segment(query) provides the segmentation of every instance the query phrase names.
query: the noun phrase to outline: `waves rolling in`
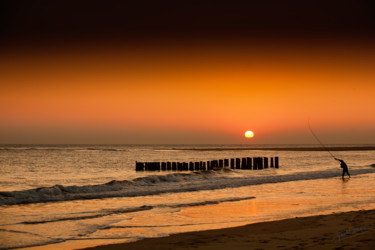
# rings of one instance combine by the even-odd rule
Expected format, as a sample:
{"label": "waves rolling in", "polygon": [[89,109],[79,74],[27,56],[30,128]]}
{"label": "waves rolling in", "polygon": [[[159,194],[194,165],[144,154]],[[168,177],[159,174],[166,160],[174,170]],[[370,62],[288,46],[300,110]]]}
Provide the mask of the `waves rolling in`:
{"label": "waves rolling in", "polygon": [[[266,173],[262,175],[246,176],[238,175],[236,170],[231,170],[200,172],[180,173],[174,173],[166,175],[154,175],[136,178],[130,181],[126,180],[114,180],[104,184],[79,186],[71,186],[57,185],[50,187],[42,187],[34,189],[19,191],[0,192],[0,205],[10,205],[49,202],[92,199],[99,199],[115,197],[129,197],[155,195],[165,193],[174,193],[221,189],[270,183],[274,183],[303,180],[338,177],[340,173],[336,170],[310,171],[292,173],[278,174],[270,169],[268,170],[262,170]],[[351,176],[356,175],[370,173],[375,173],[375,169],[367,167],[358,167],[351,170]]]}

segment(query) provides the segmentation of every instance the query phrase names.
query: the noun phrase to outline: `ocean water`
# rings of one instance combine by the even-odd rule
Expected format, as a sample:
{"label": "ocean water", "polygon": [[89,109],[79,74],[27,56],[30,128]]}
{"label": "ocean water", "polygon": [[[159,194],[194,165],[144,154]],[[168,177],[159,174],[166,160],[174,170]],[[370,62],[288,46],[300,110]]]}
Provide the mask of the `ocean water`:
{"label": "ocean water", "polygon": [[[255,145],[250,151],[246,145],[0,145],[0,249],[14,248],[45,249],[75,249],[97,245],[132,241],[148,237],[160,237],[176,233],[237,226],[251,223],[303,216],[355,210],[375,208],[375,150],[337,151],[332,152],[336,157],[344,159],[348,164],[352,178],[342,181],[340,165],[325,151],[303,151],[295,150],[285,151],[284,148],[295,148],[295,145]],[[225,169],[213,171],[187,172],[135,172],[135,161],[169,161],[186,162],[248,157],[276,157],[280,157],[280,169],[271,168],[260,170],[237,170]],[[312,147],[308,145],[301,145],[297,147]]]}

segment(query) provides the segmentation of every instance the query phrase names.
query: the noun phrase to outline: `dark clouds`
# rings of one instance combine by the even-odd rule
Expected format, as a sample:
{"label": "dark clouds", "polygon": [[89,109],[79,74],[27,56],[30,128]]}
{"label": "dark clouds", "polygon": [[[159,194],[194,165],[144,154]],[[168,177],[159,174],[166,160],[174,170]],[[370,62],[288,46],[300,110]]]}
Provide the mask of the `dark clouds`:
{"label": "dark clouds", "polygon": [[2,2],[2,41],[8,43],[78,43],[82,41],[141,41],[146,42],[161,39],[169,40],[230,39],[255,39],[259,38],[274,39],[341,39],[372,39],[374,35],[374,5],[369,1],[229,1],[225,2],[207,1],[95,1],[14,1]]}

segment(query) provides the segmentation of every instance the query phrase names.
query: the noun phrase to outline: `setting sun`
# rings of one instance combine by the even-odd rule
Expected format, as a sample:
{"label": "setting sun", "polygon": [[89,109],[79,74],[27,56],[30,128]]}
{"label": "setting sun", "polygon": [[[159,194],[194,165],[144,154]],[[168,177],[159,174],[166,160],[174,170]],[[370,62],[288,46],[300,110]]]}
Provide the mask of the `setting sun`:
{"label": "setting sun", "polygon": [[255,134],[251,131],[246,131],[245,133],[245,137],[248,138],[252,138],[254,135]]}

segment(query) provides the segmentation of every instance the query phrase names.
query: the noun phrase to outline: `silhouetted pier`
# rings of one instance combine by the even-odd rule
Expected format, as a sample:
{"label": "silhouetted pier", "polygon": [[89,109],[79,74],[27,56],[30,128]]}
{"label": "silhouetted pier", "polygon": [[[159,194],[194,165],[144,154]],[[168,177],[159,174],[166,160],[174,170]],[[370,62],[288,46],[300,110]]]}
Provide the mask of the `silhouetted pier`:
{"label": "silhouetted pier", "polygon": [[239,158],[223,159],[206,161],[186,162],[136,162],[136,171],[204,171],[226,169],[258,170],[270,168],[279,168],[279,157],[245,157],[243,158]]}

